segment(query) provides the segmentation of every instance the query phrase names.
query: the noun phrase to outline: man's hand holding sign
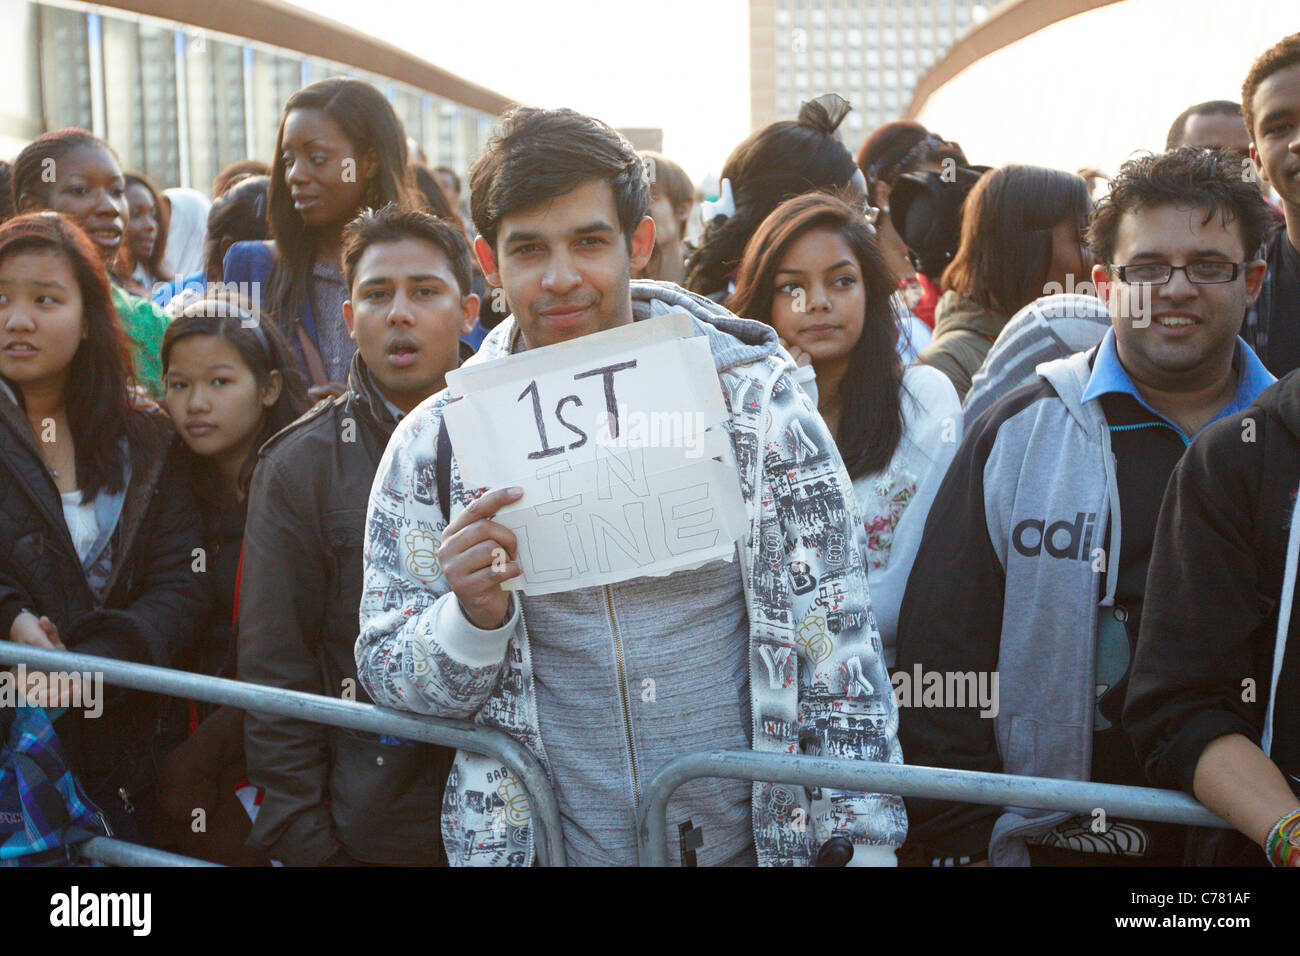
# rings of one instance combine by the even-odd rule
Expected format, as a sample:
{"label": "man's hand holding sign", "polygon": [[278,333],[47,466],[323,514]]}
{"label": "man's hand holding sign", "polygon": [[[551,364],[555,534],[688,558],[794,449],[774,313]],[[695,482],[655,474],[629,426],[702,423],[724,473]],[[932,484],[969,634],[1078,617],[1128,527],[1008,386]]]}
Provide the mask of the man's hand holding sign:
{"label": "man's hand holding sign", "polygon": [[509,592],[503,589],[502,583],[522,572],[517,560],[517,541],[513,531],[493,520],[499,508],[518,500],[523,493],[521,488],[511,487],[489,492],[479,497],[453,518],[444,531],[438,557],[448,583],[457,596],[466,618],[475,626],[484,630],[495,630],[504,624],[509,607]]}

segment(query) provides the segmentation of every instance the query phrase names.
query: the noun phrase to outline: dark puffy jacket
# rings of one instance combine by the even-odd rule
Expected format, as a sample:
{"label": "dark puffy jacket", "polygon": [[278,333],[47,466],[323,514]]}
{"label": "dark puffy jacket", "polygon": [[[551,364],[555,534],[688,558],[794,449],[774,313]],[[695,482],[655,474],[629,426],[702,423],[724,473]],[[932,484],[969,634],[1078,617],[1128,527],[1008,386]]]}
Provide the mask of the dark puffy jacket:
{"label": "dark puffy jacket", "polygon": [[[201,547],[200,516],[190,488],[178,467],[173,426],[160,414],[143,412],[159,440],[155,451],[131,446],[131,478],[111,542],[112,568],[103,603],[97,600],[79,560],[63,514],[59,492],[43,462],[24,412],[0,389],[0,636],[7,638],[13,621],[23,609],[51,618],[69,651],[167,667],[190,655],[209,610],[203,583],[194,569],[195,549]],[[157,764],[166,748],[185,735],[176,700],[105,686],[103,715],[90,720],[79,710],[68,710],[54,723],[70,763],[92,797],[111,818],[119,820],[154,786]]]}
{"label": "dark puffy jacket", "polygon": [[[245,681],[371,702],[358,683],[354,659],[362,584],[362,549],[369,492],[380,459],[396,423],[357,354],[349,373],[349,391],[334,401],[321,403],[264,445],[250,488],[239,599],[238,674]],[[293,719],[248,712],[244,723],[249,780],[266,791],[249,842],[254,848],[293,866],[349,859],[376,864],[437,864],[443,862],[440,832],[441,793],[453,753],[445,748],[384,742],[374,736]]]}

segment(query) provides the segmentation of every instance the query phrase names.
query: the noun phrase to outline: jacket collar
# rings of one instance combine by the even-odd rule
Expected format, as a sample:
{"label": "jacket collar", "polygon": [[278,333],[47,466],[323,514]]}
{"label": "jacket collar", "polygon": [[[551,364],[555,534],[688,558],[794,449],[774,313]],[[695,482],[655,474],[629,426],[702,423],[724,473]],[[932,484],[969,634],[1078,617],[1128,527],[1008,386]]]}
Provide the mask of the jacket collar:
{"label": "jacket collar", "polygon": [[348,391],[335,402],[354,409],[367,420],[367,425],[383,434],[386,438],[391,435],[399,420],[399,416],[374,383],[372,376],[358,350],[352,357],[348,374]]}
{"label": "jacket collar", "polygon": [[[1180,431],[1177,425],[1151,407],[1142,396],[1119,360],[1114,330],[1110,328],[1106,333],[1097,349],[1096,359],[1081,398],[1085,404],[1110,393],[1128,394],[1149,411]],[[1238,374],[1238,383],[1233,399],[1206,424],[1247,409],[1259,394],[1276,380],[1246,343],[1238,338],[1232,363]]]}
{"label": "jacket collar", "polygon": [[942,295],[936,306],[934,336],[957,331],[970,331],[986,338],[990,342],[994,342],[1007,322],[1007,316],[998,314],[980,304],[968,296],[949,290]]}
{"label": "jacket collar", "polygon": [[63,518],[57,488],[43,462],[29,423],[11,387],[0,379],[0,419],[15,440],[31,454],[30,462],[23,463],[22,456],[4,455],[8,468],[15,472],[17,482],[34,502],[50,524],[66,532],[66,522]]}

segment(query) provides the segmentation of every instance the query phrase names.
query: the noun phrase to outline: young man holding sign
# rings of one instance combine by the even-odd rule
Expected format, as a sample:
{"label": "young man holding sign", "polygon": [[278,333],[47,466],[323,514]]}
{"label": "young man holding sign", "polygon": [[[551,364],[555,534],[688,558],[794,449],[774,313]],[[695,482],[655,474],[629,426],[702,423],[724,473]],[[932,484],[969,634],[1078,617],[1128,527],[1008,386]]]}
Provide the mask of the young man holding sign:
{"label": "young man holding sign", "polygon": [[[368,517],[357,674],[377,704],[499,727],[526,746],[546,765],[559,803],[570,864],[629,865],[637,861],[637,818],[647,781],[672,756],[710,748],[900,762],[895,706],[867,593],[864,533],[848,476],[816,409],[790,379],[793,367],[769,327],[743,320],[673,284],[629,281],[651,254],[655,237],[643,164],[625,140],[602,123],[566,110],[518,109],[506,117],[471,174],[477,255],[489,284],[503,290],[513,315],[492,331],[460,380],[399,423],[375,478]],[[806,865],[818,862],[891,865],[907,825],[898,797],[729,780],[696,780],[678,789],[668,804],[668,823],[683,865]],[[490,758],[460,751],[448,782],[443,809],[443,838],[452,865],[522,865],[535,858],[528,804],[508,771]],[[636,418],[693,408],[715,425],[700,449],[617,445]],[[552,519],[556,532],[524,538]]]}

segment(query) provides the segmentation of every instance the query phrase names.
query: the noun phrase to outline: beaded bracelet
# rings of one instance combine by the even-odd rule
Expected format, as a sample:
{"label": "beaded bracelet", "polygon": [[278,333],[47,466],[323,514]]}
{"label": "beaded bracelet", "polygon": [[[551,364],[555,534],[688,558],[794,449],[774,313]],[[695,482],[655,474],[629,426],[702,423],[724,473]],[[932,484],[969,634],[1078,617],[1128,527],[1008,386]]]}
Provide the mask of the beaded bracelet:
{"label": "beaded bracelet", "polygon": [[1300,826],[1300,808],[1285,813],[1272,827],[1265,838],[1264,846],[1270,865],[1277,867],[1300,866],[1300,835],[1296,831]]}

